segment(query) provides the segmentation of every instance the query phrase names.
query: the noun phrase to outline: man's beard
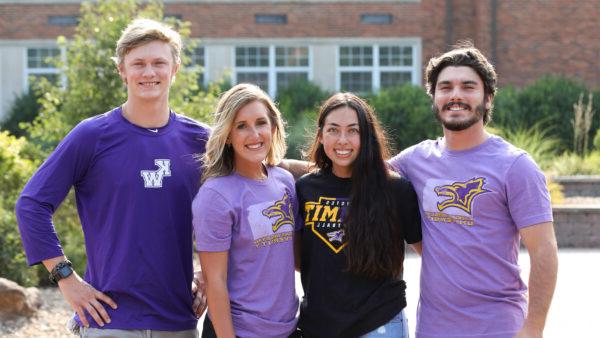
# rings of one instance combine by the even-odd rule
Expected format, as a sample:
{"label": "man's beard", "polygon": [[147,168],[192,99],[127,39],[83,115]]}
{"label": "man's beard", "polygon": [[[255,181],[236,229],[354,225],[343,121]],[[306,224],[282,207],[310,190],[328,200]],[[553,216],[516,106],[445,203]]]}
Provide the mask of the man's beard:
{"label": "man's beard", "polygon": [[[486,112],[485,101],[479,105],[474,109],[474,114],[465,120],[457,121],[445,121],[441,118],[440,114],[440,110],[435,105],[432,105],[432,109],[436,118],[443,126],[445,128],[452,131],[461,131],[467,129],[473,125],[481,120]],[[469,111],[473,111],[470,105],[460,102],[458,104]],[[457,104],[456,102],[447,104],[441,109],[447,109],[448,106]]]}

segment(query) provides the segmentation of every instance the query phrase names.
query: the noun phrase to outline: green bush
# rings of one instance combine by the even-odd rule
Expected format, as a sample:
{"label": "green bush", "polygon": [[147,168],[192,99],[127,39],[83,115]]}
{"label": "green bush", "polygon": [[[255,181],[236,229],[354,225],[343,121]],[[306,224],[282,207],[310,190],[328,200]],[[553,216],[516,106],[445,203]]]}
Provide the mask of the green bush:
{"label": "green bush", "polygon": [[393,147],[397,151],[402,150],[423,140],[437,137],[442,135],[442,130],[435,118],[431,108],[431,99],[421,87],[410,85],[405,85],[384,90],[377,94],[373,94],[367,97],[368,102],[372,106],[386,130]]}
{"label": "green bush", "polygon": [[548,128],[544,129],[541,127],[541,123],[535,123],[532,127],[528,128],[521,126],[514,129],[504,128],[494,128],[495,131],[513,145],[528,152],[536,162],[543,170],[547,170],[552,165],[553,161],[557,154],[559,139],[553,136],[552,129]]}
{"label": "green bush", "polygon": [[318,112],[320,104],[331,95],[329,92],[323,90],[317,85],[309,81],[303,80],[297,80],[292,82],[286,87],[279,90],[276,100],[285,120],[289,123],[295,122],[297,120],[301,119],[305,112]]}
{"label": "green bush", "polygon": [[16,201],[20,191],[39,163],[36,159],[35,148],[30,145],[25,138],[17,138],[5,132],[0,132],[0,172],[3,172],[0,176],[0,217],[0,267],[0,277],[6,278],[27,286],[38,284],[38,274],[36,270],[28,268],[22,246],[14,211]]}
{"label": "green bush", "polygon": [[0,129],[8,131],[13,135],[18,137],[26,134],[24,130],[18,126],[23,122],[27,123],[33,121],[39,113],[40,107],[38,102],[39,96],[34,90],[28,91],[16,96],[10,108],[9,109],[6,117],[0,125]]}
{"label": "green bush", "polygon": [[286,130],[288,136],[286,140],[288,145],[287,158],[299,159],[303,158],[301,152],[312,140],[316,126],[316,121],[320,104],[331,95],[315,84],[305,80],[298,80],[293,82],[288,86],[280,90],[277,97],[278,107],[282,114],[287,125]]}
{"label": "green bush", "polygon": [[[510,86],[505,87],[500,89],[494,101],[495,111],[493,119],[495,125],[502,127],[520,126],[524,128],[530,128],[540,121],[542,129],[553,128],[555,135],[560,141],[558,145],[558,151],[573,150],[573,139],[574,133],[571,121],[574,119],[573,106],[583,92],[585,99],[590,91],[585,85],[577,81],[562,77],[554,76],[547,76],[536,81],[532,84],[520,89]],[[594,135],[599,126],[599,120],[595,118],[590,131],[590,137]],[[595,92],[593,106],[599,108],[600,100],[600,93]]]}
{"label": "green bush", "polygon": [[553,175],[561,176],[570,175],[600,175],[600,151],[596,150],[584,156],[580,156],[574,153],[566,152],[559,157],[555,158],[550,170]]}
{"label": "green bush", "polygon": [[288,146],[288,150],[285,158],[296,159],[303,159],[303,153],[312,143],[314,139],[317,126],[317,112],[313,110],[302,112],[293,124],[288,124],[286,132],[287,131],[288,135],[286,139]]}
{"label": "green bush", "polygon": [[593,140],[593,146],[594,150],[600,151],[600,128],[598,131],[597,129],[595,136]]}

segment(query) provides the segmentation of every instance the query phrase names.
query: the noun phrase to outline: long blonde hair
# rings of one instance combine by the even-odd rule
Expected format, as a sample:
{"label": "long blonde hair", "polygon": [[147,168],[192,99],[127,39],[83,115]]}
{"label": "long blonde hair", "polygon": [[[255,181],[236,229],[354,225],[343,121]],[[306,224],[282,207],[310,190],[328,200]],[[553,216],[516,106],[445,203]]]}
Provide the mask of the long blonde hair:
{"label": "long blonde hair", "polygon": [[263,103],[269,112],[270,121],[275,130],[272,139],[272,143],[266,158],[266,164],[272,166],[278,164],[283,158],[287,149],[285,139],[284,124],[280,112],[274,103],[266,93],[256,85],[243,83],[236,85],[222,95],[217,105],[215,113],[215,124],[211,135],[206,146],[206,151],[202,158],[203,165],[202,184],[209,178],[213,177],[229,175],[234,170],[234,155],[232,147],[227,145],[227,140],[233,125],[236,116],[240,109],[252,102],[257,101]]}

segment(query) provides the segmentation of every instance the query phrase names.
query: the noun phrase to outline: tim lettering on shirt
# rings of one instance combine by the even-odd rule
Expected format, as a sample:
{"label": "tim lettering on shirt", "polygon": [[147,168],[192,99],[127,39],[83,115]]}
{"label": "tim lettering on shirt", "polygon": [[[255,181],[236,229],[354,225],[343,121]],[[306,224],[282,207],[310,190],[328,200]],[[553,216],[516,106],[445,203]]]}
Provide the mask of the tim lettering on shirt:
{"label": "tim lettering on shirt", "polygon": [[304,202],[305,216],[305,226],[309,226],[314,234],[318,237],[332,250],[338,254],[347,244],[344,237],[345,233],[344,226],[342,221],[345,215],[346,210],[349,205],[350,201],[346,199],[342,199],[327,197],[319,197],[318,202]]}
{"label": "tim lettering on shirt", "polygon": [[141,170],[140,172],[143,179],[145,188],[162,188],[163,178],[171,176],[170,163],[170,159],[155,159],[154,162],[158,169],[156,170]]}

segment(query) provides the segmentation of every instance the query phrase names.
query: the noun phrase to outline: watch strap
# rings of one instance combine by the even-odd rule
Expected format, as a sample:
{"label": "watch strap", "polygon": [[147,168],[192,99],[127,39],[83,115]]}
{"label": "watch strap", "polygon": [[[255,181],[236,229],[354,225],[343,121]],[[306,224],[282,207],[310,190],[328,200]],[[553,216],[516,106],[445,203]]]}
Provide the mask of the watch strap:
{"label": "watch strap", "polygon": [[56,285],[60,280],[66,278],[72,274],[73,272],[72,263],[68,260],[64,260],[55,265],[53,269],[52,269],[50,273],[49,278],[52,283]]}

